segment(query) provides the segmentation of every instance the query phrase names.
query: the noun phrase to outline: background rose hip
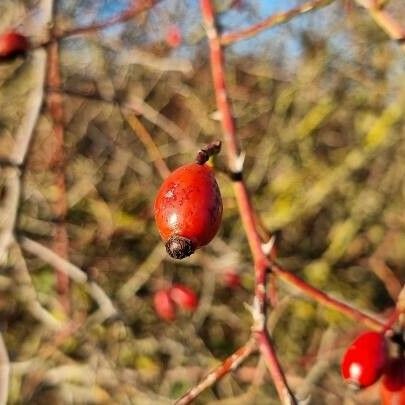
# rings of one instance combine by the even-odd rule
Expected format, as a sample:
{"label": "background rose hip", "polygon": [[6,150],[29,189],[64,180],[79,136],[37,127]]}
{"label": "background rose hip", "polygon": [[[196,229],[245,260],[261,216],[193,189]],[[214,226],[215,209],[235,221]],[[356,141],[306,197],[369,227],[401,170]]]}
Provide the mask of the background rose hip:
{"label": "background rose hip", "polygon": [[380,394],[382,405],[401,405],[405,404],[405,358],[402,357],[400,358],[391,359],[384,370],[384,374],[381,380],[380,389]]}
{"label": "background rose hip", "polygon": [[190,288],[184,285],[180,284],[174,284],[170,290],[170,298],[182,309],[193,311],[197,308],[198,304],[198,298],[195,292]]}
{"label": "background rose hip", "polygon": [[241,279],[240,275],[233,270],[227,270],[223,275],[223,283],[229,288],[233,289],[237,288],[241,286]]}
{"label": "background rose hip", "polygon": [[171,25],[167,30],[165,40],[166,38],[166,42],[170,47],[175,48],[179,46],[181,44],[182,40],[182,35],[180,30],[178,26],[176,25]]}
{"label": "background rose hip", "polygon": [[15,31],[11,31],[0,35],[0,57],[5,58],[11,57],[23,53],[28,50],[29,44],[27,38],[23,35]]}
{"label": "background rose hip", "polygon": [[154,299],[154,306],[157,314],[161,318],[167,321],[171,321],[175,319],[175,311],[174,304],[170,297],[169,291],[167,289],[163,289],[157,291],[154,296],[153,301]]}

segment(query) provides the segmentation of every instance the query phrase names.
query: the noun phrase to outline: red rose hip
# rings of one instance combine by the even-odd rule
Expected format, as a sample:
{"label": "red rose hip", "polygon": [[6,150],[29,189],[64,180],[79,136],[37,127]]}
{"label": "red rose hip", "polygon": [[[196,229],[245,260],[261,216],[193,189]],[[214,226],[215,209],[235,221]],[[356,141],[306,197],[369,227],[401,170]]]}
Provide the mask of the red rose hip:
{"label": "red rose hip", "polygon": [[380,388],[380,393],[381,401],[382,405],[405,405],[405,358],[399,358],[391,359],[384,370],[384,374],[381,381]]}
{"label": "red rose hip", "polygon": [[233,271],[234,270],[229,270],[223,275],[223,279],[224,283],[227,287],[231,289],[235,289],[241,286],[241,279],[240,275]]}
{"label": "red rose hip", "polygon": [[[215,236],[220,226],[223,208],[220,192],[212,169],[205,163],[210,153],[211,149],[202,149],[197,157],[197,163],[187,164],[177,169],[168,176],[158,191],[154,206],[155,219],[160,235],[165,241],[166,250],[171,257],[181,259],[190,255],[198,248],[208,244]],[[220,148],[216,143],[217,147],[216,152]]]}
{"label": "red rose hip", "polygon": [[170,26],[166,33],[166,42],[170,47],[175,48],[179,46],[181,44],[182,40],[182,35],[180,30],[178,26],[174,25],[173,25],[171,26]]}
{"label": "red rose hip", "polygon": [[194,311],[198,305],[198,298],[195,292],[190,288],[181,284],[174,284],[170,290],[170,298],[182,309],[190,311]]}
{"label": "red rose hip", "polygon": [[375,383],[381,375],[386,364],[388,355],[386,342],[383,334],[375,332],[366,332],[357,337],[354,342],[350,345],[345,354],[342,362],[341,369],[343,378],[349,383],[359,388],[367,387]]}
{"label": "red rose hip", "polygon": [[15,56],[26,52],[29,47],[29,43],[27,39],[24,35],[18,33],[18,32],[11,31],[0,35],[0,58],[7,58]]}
{"label": "red rose hip", "polygon": [[171,299],[168,290],[163,289],[157,291],[154,296],[154,304],[155,310],[159,317],[167,321],[171,321],[175,319],[175,311],[174,304]]}

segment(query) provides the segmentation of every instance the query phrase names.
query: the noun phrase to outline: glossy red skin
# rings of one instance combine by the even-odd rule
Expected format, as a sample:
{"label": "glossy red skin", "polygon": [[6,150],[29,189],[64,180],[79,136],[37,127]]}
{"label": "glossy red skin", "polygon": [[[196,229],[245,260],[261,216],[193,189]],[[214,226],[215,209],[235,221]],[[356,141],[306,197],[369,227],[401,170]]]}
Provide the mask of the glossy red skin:
{"label": "glossy red skin", "polygon": [[221,222],[223,206],[219,189],[212,170],[209,166],[193,163],[182,166],[171,173],[163,183],[159,190],[155,201],[154,210],[156,223],[161,236],[165,241],[175,234],[191,240],[195,249],[209,243],[217,233]]}
{"label": "glossy red skin", "polygon": [[156,312],[160,318],[167,321],[171,321],[175,319],[175,311],[174,304],[170,297],[169,291],[161,289],[157,291],[154,296],[154,306]]}
{"label": "glossy red skin", "polygon": [[391,359],[388,364],[384,371],[380,386],[380,393],[381,401],[382,405],[405,405],[405,358],[400,358],[396,359]]}
{"label": "glossy red skin", "polygon": [[189,311],[193,311],[197,308],[198,304],[198,298],[195,292],[190,288],[184,285],[180,284],[174,284],[170,290],[170,296],[173,301],[181,308]]}
{"label": "glossy red skin", "polygon": [[29,43],[26,37],[16,32],[11,31],[0,35],[0,57],[7,58],[24,52],[29,48]]}
{"label": "glossy red skin", "polygon": [[387,345],[383,334],[375,332],[366,332],[357,337],[353,343],[349,347],[344,356],[341,367],[342,375],[346,382],[351,383],[361,388],[369,386],[373,384],[379,379],[388,360]]}

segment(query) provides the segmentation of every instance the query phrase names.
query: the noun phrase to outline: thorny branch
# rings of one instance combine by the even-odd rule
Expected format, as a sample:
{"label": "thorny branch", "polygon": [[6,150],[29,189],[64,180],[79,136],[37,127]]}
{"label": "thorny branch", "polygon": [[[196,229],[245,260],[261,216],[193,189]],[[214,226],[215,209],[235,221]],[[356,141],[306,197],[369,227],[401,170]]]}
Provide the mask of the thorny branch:
{"label": "thorny branch", "polygon": [[262,249],[262,243],[256,227],[255,217],[248,191],[242,176],[243,168],[243,157],[236,131],[236,126],[226,88],[225,78],[224,57],[219,35],[216,27],[214,7],[211,0],[200,0],[200,4],[203,20],[206,28],[209,44],[212,75],[217,105],[220,114],[228,162],[231,170],[234,175],[234,191],[243,225],[245,230],[255,266],[255,294],[253,312],[254,320],[253,331],[274,382],[276,389],[281,400],[285,404],[294,404],[295,400],[288,386],[286,379],[276,355],[271,341],[265,328],[266,310],[266,277],[268,269],[267,259]]}
{"label": "thorny branch", "polygon": [[298,15],[319,9],[328,5],[335,0],[310,0],[298,6],[286,11],[274,14],[256,24],[239,31],[222,34],[220,38],[221,45],[228,45],[254,36],[265,30],[287,22]]}

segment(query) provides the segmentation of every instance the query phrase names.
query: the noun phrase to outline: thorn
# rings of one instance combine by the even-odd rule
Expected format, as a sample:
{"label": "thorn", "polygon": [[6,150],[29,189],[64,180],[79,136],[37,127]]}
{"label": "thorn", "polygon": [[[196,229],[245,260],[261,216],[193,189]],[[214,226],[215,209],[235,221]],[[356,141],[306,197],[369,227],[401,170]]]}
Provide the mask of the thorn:
{"label": "thorn", "polygon": [[232,168],[233,173],[242,173],[243,171],[243,167],[246,154],[243,150],[239,155],[234,161],[234,165],[233,170]]}
{"label": "thorn", "polygon": [[220,121],[221,119],[221,114],[219,110],[218,110],[214,111],[214,112],[210,114],[210,118],[216,121]]}
{"label": "thorn", "polygon": [[272,235],[270,239],[265,243],[262,243],[261,246],[263,252],[265,256],[268,256],[271,252],[275,244],[276,240],[276,236],[274,235]]}
{"label": "thorn", "polygon": [[298,404],[299,405],[307,405],[309,404],[311,399],[311,395],[308,395],[306,398],[300,399],[297,400]]}
{"label": "thorn", "polygon": [[252,305],[245,303],[244,305],[247,310],[251,313],[253,320],[252,331],[256,331],[260,332],[264,330],[265,328],[265,317],[263,313],[262,312],[261,313],[259,300],[255,296],[254,298],[253,305]]}

